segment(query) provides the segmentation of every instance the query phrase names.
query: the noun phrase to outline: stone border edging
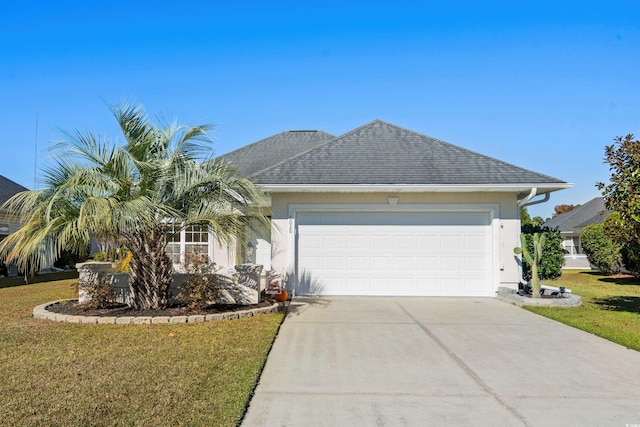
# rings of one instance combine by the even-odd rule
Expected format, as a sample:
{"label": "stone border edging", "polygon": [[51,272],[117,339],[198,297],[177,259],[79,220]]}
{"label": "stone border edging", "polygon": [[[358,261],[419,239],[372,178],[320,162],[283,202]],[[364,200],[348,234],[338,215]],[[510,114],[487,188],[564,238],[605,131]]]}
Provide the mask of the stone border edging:
{"label": "stone border edging", "polygon": [[501,300],[521,307],[524,306],[539,306],[554,307],[569,308],[580,307],[582,304],[582,300],[580,296],[573,294],[568,294],[563,298],[541,298],[537,299],[521,296],[514,289],[503,287],[499,287],[496,297]]}
{"label": "stone border edging", "polygon": [[46,303],[36,306],[33,310],[33,317],[35,318],[60,322],[91,324],[155,324],[198,323],[222,320],[228,320],[251,317],[258,315],[278,312],[283,310],[281,303],[275,303],[268,307],[263,307],[229,312],[200,315],[176,316],[91,316],[69,315],[52,312],[46,309],[53,304],[69,301],[77,301],[73,299],[70,300],[58,300]]}

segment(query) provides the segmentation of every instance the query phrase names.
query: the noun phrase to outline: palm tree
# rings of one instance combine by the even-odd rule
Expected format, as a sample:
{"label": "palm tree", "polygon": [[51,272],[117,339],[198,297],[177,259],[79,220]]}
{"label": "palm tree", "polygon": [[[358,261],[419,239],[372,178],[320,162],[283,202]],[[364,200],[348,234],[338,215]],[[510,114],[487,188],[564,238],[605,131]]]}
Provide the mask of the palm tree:
{"label": "palm tree", "polygon": [[140,104],[121,103],[111,108],[124,137],[124,144],[114,144],[92,134],[77,131],[67,134],[68,139],[52,147],[53,165],[44,170],[44,189],[19,193],[4,204],[8,211],[21,221],[21,228],[0,243],[0,251],[8,262],[14,262],[23,270],[36,268],[52,256],[57,257],[64,250],[85,251],[91,237],[115,241],[127,247],[132,253],[129,284],[134,308],[166,308],[170,299],[169,288],[173,275],[172,263],[166,252],[168,222],[174,231],[194,225],[209,225],[219,241],[229,243],[246,238],[249,228],[259,231],[265,231],[269,221],[257,208],[264,194],[248,180],[238,175],[234,168],[211,157],[209,125],[189,127],[171,123],[161,126],[151,121]]}

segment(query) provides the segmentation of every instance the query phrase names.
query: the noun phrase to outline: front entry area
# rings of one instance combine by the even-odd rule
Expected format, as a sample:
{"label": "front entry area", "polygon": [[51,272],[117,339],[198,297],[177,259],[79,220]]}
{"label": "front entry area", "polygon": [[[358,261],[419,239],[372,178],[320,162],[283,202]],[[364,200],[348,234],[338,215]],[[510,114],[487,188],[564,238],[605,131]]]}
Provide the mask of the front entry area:
{"label": "front entry area", "polygon": [[381,212],[359,211],[299,212],[296,218],[296,268],[299,283],[296,294],[380,296],[495,296],[496,287],[492,278],[493,261],[491,211],[431,211]]}

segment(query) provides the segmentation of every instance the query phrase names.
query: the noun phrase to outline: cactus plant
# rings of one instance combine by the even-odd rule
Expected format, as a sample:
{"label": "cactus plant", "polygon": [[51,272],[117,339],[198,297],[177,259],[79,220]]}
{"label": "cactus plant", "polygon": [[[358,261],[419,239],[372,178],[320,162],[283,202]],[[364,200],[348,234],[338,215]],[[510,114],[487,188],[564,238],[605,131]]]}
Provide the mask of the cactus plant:
{"label": "cactus plant", "polygon": [[532,297],[536,298],[540,298],[540,283],[538,275],[538,267],[542,259],[542,254],[546,239],[545,235],[540,235],[537,233],[533,233],[533,254],[528,250],[526,238],[524,234],[520,234],[521,243],[521,247],[514,248],[514,253],[518,254],[522,254],[525,260],[531,267],[532,276],[531,281],[532,293]]}

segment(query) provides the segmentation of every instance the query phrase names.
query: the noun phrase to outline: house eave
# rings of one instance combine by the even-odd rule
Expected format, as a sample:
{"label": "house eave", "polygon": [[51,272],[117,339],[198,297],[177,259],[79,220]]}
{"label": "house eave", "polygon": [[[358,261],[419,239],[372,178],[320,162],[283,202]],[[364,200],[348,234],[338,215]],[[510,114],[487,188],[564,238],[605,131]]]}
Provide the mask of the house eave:
{"label": "house eave", "polygon": [[574,185],[570,183],[538,183],[534,184],[524,183],[518,184],[450,184],[446,185],[436,184],[326,184],[258,184],[265,192],[274,193],[311,192],[361,193],[390,192],[396,193],[411,192],[494,192],[527,193],[533,188],[537,188],[539,194],[571,188]]}

